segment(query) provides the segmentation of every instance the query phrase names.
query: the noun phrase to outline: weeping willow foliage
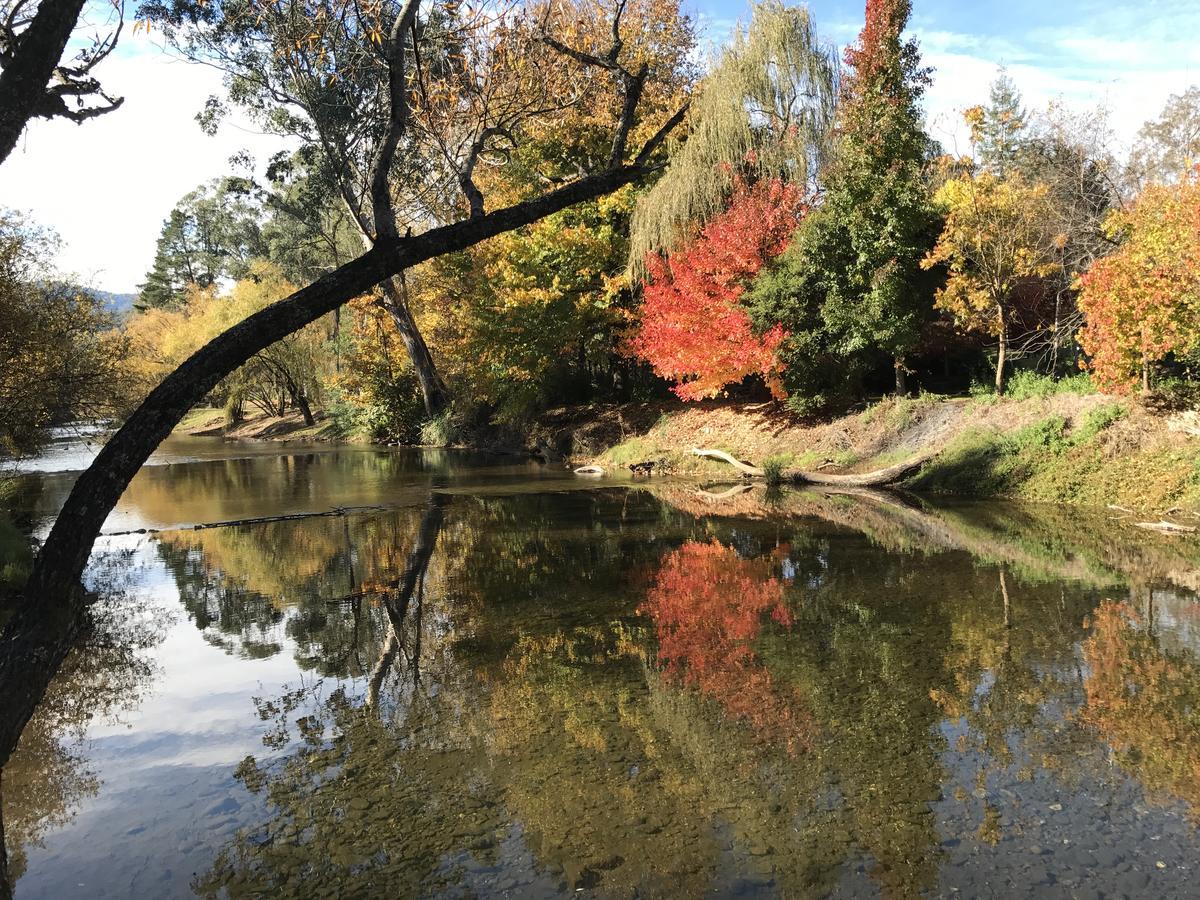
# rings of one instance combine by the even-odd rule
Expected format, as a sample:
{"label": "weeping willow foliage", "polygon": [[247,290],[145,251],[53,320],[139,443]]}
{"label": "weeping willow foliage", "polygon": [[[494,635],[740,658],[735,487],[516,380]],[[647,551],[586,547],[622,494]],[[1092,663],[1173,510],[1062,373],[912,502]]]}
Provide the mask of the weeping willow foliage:
{"label": "weeping willow foliage", "polygon": [[839,69],[835,47],[820,41],[807,8],[785,6],[778,0],[754,3],[748,29],[738,28],[693,101],[686,140],[675,148],[663,177],[641,197],[632,217],[630,264],[639,273],[646,253],[672,248],[686,235],[689,227],[702,223],[723,209],[738,173],[759,177],[780,177],[793,184],[811,183],[825,153],[833,118]]}

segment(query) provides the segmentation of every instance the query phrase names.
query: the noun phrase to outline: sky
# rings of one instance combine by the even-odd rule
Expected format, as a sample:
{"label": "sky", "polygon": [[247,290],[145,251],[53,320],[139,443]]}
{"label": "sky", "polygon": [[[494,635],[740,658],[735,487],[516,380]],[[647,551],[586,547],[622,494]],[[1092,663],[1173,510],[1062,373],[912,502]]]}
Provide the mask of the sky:
{"label": "sky", "polygon": [[[107,91],[127,98],[120,110],[79,126],[63,121],[33,120],[17,149],[0,168],[0,206],[30,211],[36,221],[57,231],[65,242],[59,268],[96,287],[116,292],[133,292],[150,266],[162,222],[179,198],[201,183],[226,173],[230,156],[246,150],[262,163],[282,144],[236,117],[225,123],[216,137],[204,136],[194,119],[207,97],[222,90],[218,71],[173,60],[163,53],[154,35],[131,35],[127,28],[117,52],[97,70]],[[1032,110],[1057,100],[1081,109],[1104,105],[1119,147],[1128,147],[1141,124],[1158,113],[1169,96],[1200,82],[1200,1],[1182,0],[1115,3],[1093,0],[914,0],[911,29],[935,78],[926,98],[929,131],[951,152],[967,152],[960,110],[986,101],[989,85],[1003,65]],[[863,0],[813,0],[809,4],[819,31],[840,48],[853,41],[862,24]],[[747,0],[685,0],[699,22],[703,41],[718,47],[749,13]]]}

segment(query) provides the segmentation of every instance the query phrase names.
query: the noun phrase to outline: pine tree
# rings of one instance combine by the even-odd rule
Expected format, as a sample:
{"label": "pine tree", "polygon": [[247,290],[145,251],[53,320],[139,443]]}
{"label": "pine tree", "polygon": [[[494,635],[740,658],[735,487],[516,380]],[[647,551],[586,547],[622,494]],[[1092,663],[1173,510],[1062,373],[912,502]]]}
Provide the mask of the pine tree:
{"label": "pine tree", "polygon": [[1020,168],[1022,155],[1028,143],[1027,136],[1028,115],[1021,102],[1021,96],[1011,78],[1002,69],[991,85],[988,106],[979,110],[977,116],[968,120],[972,122],[972,137],[975,143],[979,163],[987,171],[1004,178]]}

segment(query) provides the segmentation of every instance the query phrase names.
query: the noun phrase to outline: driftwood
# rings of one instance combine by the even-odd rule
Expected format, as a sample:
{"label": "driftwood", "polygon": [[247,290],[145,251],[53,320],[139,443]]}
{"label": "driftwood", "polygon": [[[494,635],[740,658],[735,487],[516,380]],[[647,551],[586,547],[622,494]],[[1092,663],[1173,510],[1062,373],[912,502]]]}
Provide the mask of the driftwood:
{"label": "driftwood", "polygon": [[[786,482],[838,486],[869,487],[891,484],[918,469],[936,454],[937,450],[930,450],[888,467],[870,472],[847,474],[834,474],[790,468],[782,471],[781,478]],[[730,464],[744,475],[757,478],[765,477],[765,471],[761,468],[744,462],[723,451],[713,449],[693,448],[692,453],[698,457],[714,459]]]}
{"label": "driftwood", "polygon": [[334,517],[369,511],[386,511],[389,507],[374,505],[370,506],[337,507],[324,511],[298,513],[246,518],[194,524],[164,529],[144,528],[125,531],[105,532],[100,536],[108,537],[125,536],[139,534],[156,534],[167,532],[190,530],[201,530],[242,526],[325,517]]}
{"label": "driftwood", "polygon": [[1157,522],[1143,522],[1133,523],[1136,527],[1172,534],[1180,534],[1193,533],[1197,532],[1197,528],[1192,526],[1186,526],[1164,520]]}

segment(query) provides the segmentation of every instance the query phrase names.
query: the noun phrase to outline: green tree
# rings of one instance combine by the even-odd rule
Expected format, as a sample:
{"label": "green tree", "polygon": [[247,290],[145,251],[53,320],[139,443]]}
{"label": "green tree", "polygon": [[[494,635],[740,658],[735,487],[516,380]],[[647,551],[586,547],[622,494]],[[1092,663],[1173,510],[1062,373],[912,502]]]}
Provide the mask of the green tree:
{"label": "green tree", "polygon": [[925,167],[935,147],[923,128],[920,100],[929,82],[929,70],[921,66],[917,42],[901,38],[911,12],[908,0],[869,0],[860,40],[845,53],[849,72],[842,85],[836,119],[836,140],[832,162],[822,177],[824,190],[820,204],[801,225],[793,247],[752,294],[756,324],[764,330],[779,322],[793,334],[783,349],[783,361],[794,370],[788,386],[801,395],[816,388],[804,376],[814,370],[808,356],[841,358],[843,364],[864,368],[871,354],[893,357],[897,392],[906,391],[904,358],[918,345],[921,327],[931,313],[932,284],[919,262],[935,241],[938,219],[930,201]]}
{"label": "green tree", "polygon": [[112,413],[123,384],[124,343],[102,301],[53,271],[53,258],[58,246],[56,236],[30,224],[16,213],[0,210],[0,322],[4,323],[0,331],[0,458],[35,453],[47,440],[50,427],[81,418],[100,418]]}
{"label": "green tree", "polygon": [[832,121],[838,72],[834,50],[820,41],[807,8],[785,6],[777,0],[754,3],[749,28],[735,32],[734,38],[702,85],[690,111],[687,140],[676,149],[662,178],[638,200],[631,227],[630,259],[635,269],[640,268],[647,253],[673,249],[695,229],[726,208],[739,174],[751,181],[761,177],[774,177],[793,184],[809,186],[826,154],[828,132]]}
{"label": "green tree", "polygon": [[967,116],[978,159],[985,170],[997,175],[1004,176],[1018,169],[1027,145],[1028,116],[1021,103],[1021,97],[1014,83],[1003,68],[991,85],[988,106],[970,109]]}
{"label": "green tree", "polygon": [[250,186],[244,178],[227,177],[200,187],[181,198],[164,222],[152,267],[139,291],[138,308],[177,306],[184,298],[189,286],[210,287],[223,278],[236,279],[244,277],[252,260],[264,253],[261,225],[262,210],[250,195]]}

